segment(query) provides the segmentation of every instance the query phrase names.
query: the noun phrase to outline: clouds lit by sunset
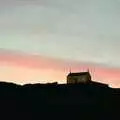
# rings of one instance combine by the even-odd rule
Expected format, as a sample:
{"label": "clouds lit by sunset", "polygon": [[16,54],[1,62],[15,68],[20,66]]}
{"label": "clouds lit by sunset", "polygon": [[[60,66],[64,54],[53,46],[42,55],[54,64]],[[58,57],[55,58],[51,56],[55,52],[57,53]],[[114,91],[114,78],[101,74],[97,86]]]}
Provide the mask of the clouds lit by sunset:
{"label": "clouds lit by sunset", "polygon": [[119,35],[120,27],[120,1],[118,0],[66,0],[25,0],[21,1],[15,0],[1,0],[0,3],[0,81],[14,82],[22,84],[29,83],[39,83],[53,82],[57,81],[60,83],[66,83],[66,77],[71,67],[73,72],[85,71],[89,68],[94,80],[109,84],[114,87],[120,87],[120,58],[119,54],[120,48],[120,33]]}

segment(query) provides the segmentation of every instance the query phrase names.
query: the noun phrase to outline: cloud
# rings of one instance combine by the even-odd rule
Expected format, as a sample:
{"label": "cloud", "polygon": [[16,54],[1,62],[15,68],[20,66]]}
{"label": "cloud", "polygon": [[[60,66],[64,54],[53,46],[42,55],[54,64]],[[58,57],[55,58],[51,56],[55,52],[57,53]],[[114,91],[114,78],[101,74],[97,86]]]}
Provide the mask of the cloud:
{"label": "cloud", "polygon": [[[120,13],[119,15],[120,8],[117,0],[111,0],[107,1],[101,0],[42,0],[25,0],[21,1],[15,0],[0,0],[0,48],[16,51],[19,51],[21,52],[1,51],[0,55],[1,61],[1,65],[5,65],[9,67],[13,66],[17,68],[16,69],[21,67],[25,69],[44,70],[49,70],[58,71],[64,73],[64,70],[70,66],[72,66],[73,71],[78,71],[81,69],[85,69],[88,67],[95,70],[96,79],[99,80],[114,83],[118,83],[119,74],[118,76],[119,70],[117,72],[115,67],[119,67],[116,69],[119,69],[120,65],[119,61],[120,61],[119,53],[120,49],[119,47],[120,43],[120,33],[119,35],[120,27],[119,23],[120,19]],[[111,70],[113,74],[113,78],[111,75]],[[63,77],[66,74],[62,74]],[[21,51],[26,53],[23,54]],[[115,68],[115,71],[112,70]]]}
{"label": "cloud", "polygon": [[17,52],[5,50],[1,50],[0,53],[0,61],[3,65],[3,63],[9,65],[24,67],[34,69],[56,69],[61,70],[64,66],[65,65],[63,61],[61,60],[53,59],[48,57],[37,55],[33,55],[20,52]]}
{"label": "cloud", "polygon": [[63,60],[37,55],[33,55],[20,52],[11,51],[5,50],[1,50],[0,53],[0,63],[1,67],[0,69],[1,73],[0,78],[2,80],[12,81],[18,83],[28,83],[33,82],[31,83],[41,82],[45,83],[46,82],[58,81],[60,83],[65,83],[66,81],[66,76],[69,72],[69,71],[71,67],[72,72],[76,72],[85,71],[88,69],[89,69],[92,75],[93,80],[101,82],[110,84],[111,86],[116,87],[120,86],[120,81],[119,83],[120,75],[120,69],[118,68],[114,68],[98,64],[81,62],[75,61]]}
{"label": "cloud", "polygon": [[[12,0],[11,3],[14,6],[9,8],[1,8],[2,10],[0,13],[0,48],[15,50],[19,50],[25,52],[32,53],[36,53],[44,56],[44,55],[57,58],[75,60],[88,62],[92,62],[100,64],[106,64],[112,66],[120,66],[119,61],[120,61],[120,57],[118,56],[119,52],[120,37],[119,33],[120,29],[119,23],[120,19],[119,12],[120,9],[118,4],[114,0],[109,0],[109,5],[107,1],[101,0],[90,0],[92,1],[87,0],[83,1],[83,0],[77,1],[79,0],[64,0],[66,1],[60,0],[48,0],[40,1],[42,0],[28,1],[22,1]],[[8,0],[0,2],[6,5]]]}

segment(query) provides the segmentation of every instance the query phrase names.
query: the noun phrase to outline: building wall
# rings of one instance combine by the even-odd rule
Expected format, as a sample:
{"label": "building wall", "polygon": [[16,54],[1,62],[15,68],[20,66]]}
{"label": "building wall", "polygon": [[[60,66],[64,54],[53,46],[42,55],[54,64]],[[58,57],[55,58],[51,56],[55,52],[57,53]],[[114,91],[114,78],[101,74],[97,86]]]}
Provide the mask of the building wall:
{"label": "building wall", "polygon": [[67,83],[69,84],[73,83],[71,84],[80,83],[86,83],[90,81],[91,80],[90,76],[86,75],[82,75],[80,76],[68,76],[67,79]]}

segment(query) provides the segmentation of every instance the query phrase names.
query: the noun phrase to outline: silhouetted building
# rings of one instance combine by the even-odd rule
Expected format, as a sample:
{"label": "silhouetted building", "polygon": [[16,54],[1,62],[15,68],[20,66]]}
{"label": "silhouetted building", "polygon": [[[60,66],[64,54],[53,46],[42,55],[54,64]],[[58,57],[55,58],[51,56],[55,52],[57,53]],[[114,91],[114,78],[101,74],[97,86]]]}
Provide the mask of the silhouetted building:
{"label": "silhouetted building", "polygon": [[87,83],[91,82],[91,76],[89,72],[88,70],[88,72],[84,72],[72,73],[70,72],[67,77],[67,84],[76,84],[83,83]]}

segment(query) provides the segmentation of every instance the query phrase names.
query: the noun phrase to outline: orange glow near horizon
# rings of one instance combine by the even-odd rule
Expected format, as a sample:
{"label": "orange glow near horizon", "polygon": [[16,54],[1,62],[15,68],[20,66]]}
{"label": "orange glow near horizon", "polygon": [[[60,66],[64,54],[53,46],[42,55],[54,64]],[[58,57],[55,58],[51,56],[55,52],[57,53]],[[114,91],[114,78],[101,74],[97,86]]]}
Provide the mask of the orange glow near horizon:
{"label": "orange glow near horizon", "polygon": [[19,84],[34,83],[46,83],[55,82],[54,80],[64,83],[63,77],[61,76],[63,76],[63,72],[51,70],[46,70],[30,69],[22,67],[18,67],[8,66],[4,67],[6,66],[2,67],[1,66],[0,71],[1,71],[0,78],[1,81],[12,82]]}
{"label": "orange glow near horizon", "polygon": [[[28,55],[24,55],[6,54],[1,54],[0,57],[0,81],[13,82],[18,84],[37,83],[48,83],[55,82],[62,83],[66,83],[66,75],[68,74],[69,70],[68,70],[71,65],[72,69],[72,72],[79,72],[83,70],[87,70],[89,67],[93,80],[100,82],[106,83],[113,87],[120,87],[120,79],[119,81],[120,75],[120,69],[110,68],[97,66],[97,65],[86,65],[81,63],[71,62],[70,66],[68,65],[66,61],[63,61],[45,57],[40,56]],[[69,60],[68,62],[70,62]]]}

